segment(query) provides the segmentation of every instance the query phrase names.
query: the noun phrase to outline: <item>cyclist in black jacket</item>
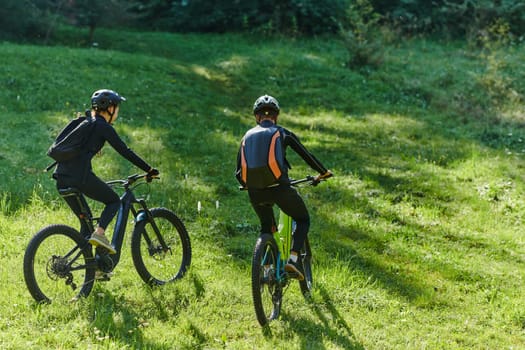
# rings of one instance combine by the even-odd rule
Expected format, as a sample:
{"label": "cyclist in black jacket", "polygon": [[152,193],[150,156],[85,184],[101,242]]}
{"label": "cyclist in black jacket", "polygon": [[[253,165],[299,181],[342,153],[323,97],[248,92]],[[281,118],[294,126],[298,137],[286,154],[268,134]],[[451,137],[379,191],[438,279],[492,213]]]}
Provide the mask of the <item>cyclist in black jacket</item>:
{"label": "cyclist in black jacket", "polygon": [[[298,253],[303,245],[309,231],[310,219],[308,211],[303,200],[296,190],[291,186],[287,170],[291,168],[285,157],[286,148],[291,147],[309,166],[320,174],[316,180],[332,176],[331,172],[305,148],[296,135],[283,127],[279,127],[282,147],[284,148],[284,166],[281,177],[266,188],[252,188],[244,182],[243,175],[242,143],[238,153],[236,177],[240,184],[248,187],[248,192],[251,204],[260,220],[262,233],[276,232],[276,225],[272,206],[276,205],[295,220],[297,226],[294,235],[290,259],[285,267],[286,271],[291,272],[300,280],[305,279],[299,268]],[[280,108],[277,100],[270,95],[263,95],[255,101],[253,110],[258,126],[248,131],[243,140],[257,129],[268,128],[276,126]]]}
{"label": "cyclist in black jacket", "polygon": [[[102,180],[95,175],[92,169],[91,160],[102,148],[106,141],[121,155],[139,168],[146,172],[151,176],[155,176],[159,174],[158,170],[152,167],[130,149],[118,135],[112,125],[118,116],[121,102],[127,100],[113,90],[102,89],[94,92],[91,98],[91,115],[95,120],[95,126],[85,146],[85,151],[77,157],[65,162],[58,162],[52,177],[56,180],[57,190],[73,187],[76,188],[88,197],[105,204],[96,228],[89,241],[92,245],[105,247],[110,253],[115,255],[116,251],[105,235],[105,230],[118,211],[120,204],[120,199],[117,193]],[[77,216],[82,215],[79,205],[73,197],[65,197],[66,202]]]}

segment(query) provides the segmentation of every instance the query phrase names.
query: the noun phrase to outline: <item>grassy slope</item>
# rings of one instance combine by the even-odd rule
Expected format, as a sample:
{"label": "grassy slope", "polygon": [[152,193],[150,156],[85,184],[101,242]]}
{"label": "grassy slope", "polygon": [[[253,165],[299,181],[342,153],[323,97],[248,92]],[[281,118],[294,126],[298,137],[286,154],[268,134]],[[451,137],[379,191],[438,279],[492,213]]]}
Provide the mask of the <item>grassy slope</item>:
{"label": "grassy slope", "polygon": [[[525,251],[521,228],[524,211],[522,103],[516,97],[524,94],[524,48],[508,49],[504,55],[485,57],[480,53],[468,54],[461,45],[418,41],[389,45],[382,68],[358,73],[344,68],[345,51],[333,40],[267,40],[231,35],[181,35],[110,32],[100,31],[97,49],[23,46],[5,43],[0,45],[0,110],[4,127],[0,129],[0,173],[4,179],[0,199],[0,254],[2,274],[0,329],[1,348],[124,348],[133,346],[148,349],[193,348],[332,348],[518,348],[525,340],[525,300],[522,294]],[[133,148],[162,171],[162,188],[152,187],[152,202],[176,209],[190,228],[194,252],[193,268],[186,279],[162,289],[148,290],[139,280],[126,253],[113,281],[99,285],[86,301],[73,305],[35,306],[26,291],[21,272],[22,251],[33,233],[48,223],[74,221],[56,195],[48,175],[39,171],[49,163],[43,155],[54,134],[74,112],[84,109],[91,91],[102,87],[115,88],[128,98],[116,127]],[[283,105],[282,123],[300,135],[305,143],[338,176],[320,187],[303,191],[312,213],[317,289],[312,302],[306,303],[293,285],[286,294],[282,318],[263,333],[255,322],[250,295],[250,257],[258,226],[255,217],[232,177],[238,142],[243,132],[254,123],[249,111],[254,99],[265,92],[275,95]],[[94,166],[107,180],[136,171],[108,148]],[[310,171],[292,153],[293,175],[298,177]],[[197,200],[203,203],[203,212],[196,213]]]}

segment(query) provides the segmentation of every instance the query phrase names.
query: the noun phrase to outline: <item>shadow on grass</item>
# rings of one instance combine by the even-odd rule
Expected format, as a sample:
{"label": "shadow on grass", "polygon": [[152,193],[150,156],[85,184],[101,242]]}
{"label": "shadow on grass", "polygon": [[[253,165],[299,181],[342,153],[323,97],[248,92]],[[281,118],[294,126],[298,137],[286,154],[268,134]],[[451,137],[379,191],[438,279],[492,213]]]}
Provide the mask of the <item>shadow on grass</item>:
{"label": "shadow on grass", "polygon": [[[155,337],[148,339],[144,336],[143,329],[150,325],[146,317],[154,310],[155,317],[163,322],[169,322],[177,317],[181,310],[188,306],[195,298],[200,299],[205,292],[202,280],[194,274],[190,274],[183,277],[191,280],[183,286],[177,286],[175,282],[166,286],[154,287],[146,287],[145,295],[149,296],[137,305],[133,305],[129,302],[109,291],[99,288],[93,292],[89,299],[92,321],[91,337],[100,342],[108,341],[121,343],[123,348],[168,349],[173,349],[173,344],[165,344],[165,337],[160,337],[164,343],[155,342]],[[201,344],[206,344],[208,340],[205,334],[201,332],[199,328],[192,323],[188,323],[185,327],[186,331],[190,333],[194,342]],[[165,288],[169,286],[173,286],[167,292]]]}
{"label": "shadow on grass", "polygon": [[[91,304],[91,325],[90,334],[95,343],[109,341],[118,342],[132,348],[137,344],[145,344],[145,339],[142,330],[145,324],[141,322],[141,315],[135,311],[124,302],[108,291],[97,288],[89,300]],[[163,349],[158,347],[151,347],[157,349]],[[154,344],[148,344],[149,347]]]}
{"label": "shadow on grass", "polygon": [[[182,281],[174,281],[174,282],[164,286],[147,287],[146,291],[151,301],[144,304],[150,304],[156,309],[159,320],[167,321],[178,315],[183,308],[187,307],[194,299],[199,300],[203,297],[205,290],[202,279],[194,273],[190,272],[183,277],[186,281],[183,287],[176,284]],[[169,287],[169,291],[165,289]]]}
{"label": "shadow on grass", "polygon": [[[320,303],[313,300],[308,300],[310,308],[317,319],[313,320],[309,318],[298,318],[292,313],[282,313],[282,318],[291,332],[297,333],[301,341],[299,348],[304,349],[322,349],[327,348],[327,342],[330,342],[332,346],[343,349],[354,350],[361,350],[365,347],[357,341],[355,335],[343,316],[337,308],[335,303],[325,288],[321,286],[316,287],[322,299]],[[268,326],[264,331],[267,336],[272,335]]]}
{"label": "shadow on grass", "polygon": [[[358,222],[341,223],[330,218],[319,217],[320,221],[319,227],[323,227],[323,232],[330,232],[334,234],[322,234],[322,247],[332,247],[326,252],[331,256],[337,256],[339,260],[348,262],[349,268],[361,271],[365,276],[369,276],[383,288],[393,295],[397,295],[413,302],[417,300],[421,301],[421,296],[428,296],[433,287],[418,278],[418,274],[410,273],[405,264],[409,265],[413,263],[406,252],[394,250],[390,247],[391,242],[398,239],[417,244],[419,240],[430,234],[425,228],[406,218],[399,217],[394,211],[387,211],[383,208],[377,208],[365,198],[354,202],[357,212],[365,216],[364,223]],[[396,231],[383,232],[375,227],[383,223],[389,228],[395,228]],[[315,241],[313,250],[315,255]],[[314,232],[313,236],[317,238]]]}

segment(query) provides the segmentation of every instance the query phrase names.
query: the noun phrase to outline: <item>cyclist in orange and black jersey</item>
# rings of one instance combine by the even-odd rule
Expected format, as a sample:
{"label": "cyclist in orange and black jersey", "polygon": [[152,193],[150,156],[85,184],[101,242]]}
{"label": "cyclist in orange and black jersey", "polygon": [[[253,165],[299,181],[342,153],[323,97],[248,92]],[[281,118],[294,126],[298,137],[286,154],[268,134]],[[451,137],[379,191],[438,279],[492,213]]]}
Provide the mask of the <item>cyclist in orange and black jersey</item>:
{"label": "cyclist in orange and black jersey", "polygon": [[[294,220],[297,226],[294,235],[290,258],[290,260],[285,267],[286,271],[293,272],[299,280],[304,278],[299,268],[298,253],[303,245],[309,231],[310,219],[308,211],[303,200],[296,190],[291,186],[288,176],[288,169],[292,169],[285,157],[286,165],[282,175],[277,183],[266,188],[258,189],[247,187],[251,204],[260,220],[262,233],[275,232],[276,225],[272,206],[276,205]],[[319,173],[318,180],[333,175],[315,156],[310,153],[295,134],[280,126],[281,134],[281,141],[285,152],[287,147],[291,148],[313,169]],[[268,128],[276,125],[280,109],[279,105],[276,99],[268,95],[263,95],[256,100],[253,109],[258,127]],[[242,171],[242,157],[240,148],[237,158],[236,178],[243,186]]]}

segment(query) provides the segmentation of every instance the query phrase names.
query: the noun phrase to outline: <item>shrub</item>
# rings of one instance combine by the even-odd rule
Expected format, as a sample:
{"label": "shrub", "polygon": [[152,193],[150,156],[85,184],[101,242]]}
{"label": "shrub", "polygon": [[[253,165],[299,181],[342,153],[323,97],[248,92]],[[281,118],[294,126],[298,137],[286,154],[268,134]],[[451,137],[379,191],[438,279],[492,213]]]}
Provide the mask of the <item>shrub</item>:
{"label": "shrub", "polygon": [[351,68],[360,68],[366,66],[377,66],[382,62],[383,54],[381,37],[379,34],[377,25],[381,18],[381,16],[375,12],[372,6],[368,0],[357,0],[348,7],[346,22],[340,24],[340,31],[343,42],[349,54],[349,58],[346,65]]}
{"label": "shrub", "polygon": [[431,2],[424,0],[399,0],[395,1],[385,0],[371,0],[375,10],[382,14],[390,24],[394,24],[400,28],[406,33],[441,33],[455,38],[458,37],[474,39],[484,32],[487,28],[499,20],[503,20],[509,24],[510,32],[516,34],[525,32],[525,3],[520,0],[502,0],[498,1],[488,0],[435,0]]}
{"label": "shrub", "polygon": [[32,40],[45,37],[47,32],[47,17],[44,12],[31,1],[8,0],[4,0],[0,9],[0,29],[1,27],[0,36],[6,39],[27,39]]}
{"label": "shrub", "polygon": [[[261,32],[273,34],[277,33],[291,35],[301,34],[312,35],[337,32],[339,20],[349,0],[248,0],[244,1],[236,0],[224,0],[211,2],[207,0],[175,1],[166,9],[166,4],[161,2],[157,7],[148,9],[144,22],[146,26],[152,25],[158,29],[181,32],[213,32],[250,31]],[[163,8],[163,12],[158,11]]]}

